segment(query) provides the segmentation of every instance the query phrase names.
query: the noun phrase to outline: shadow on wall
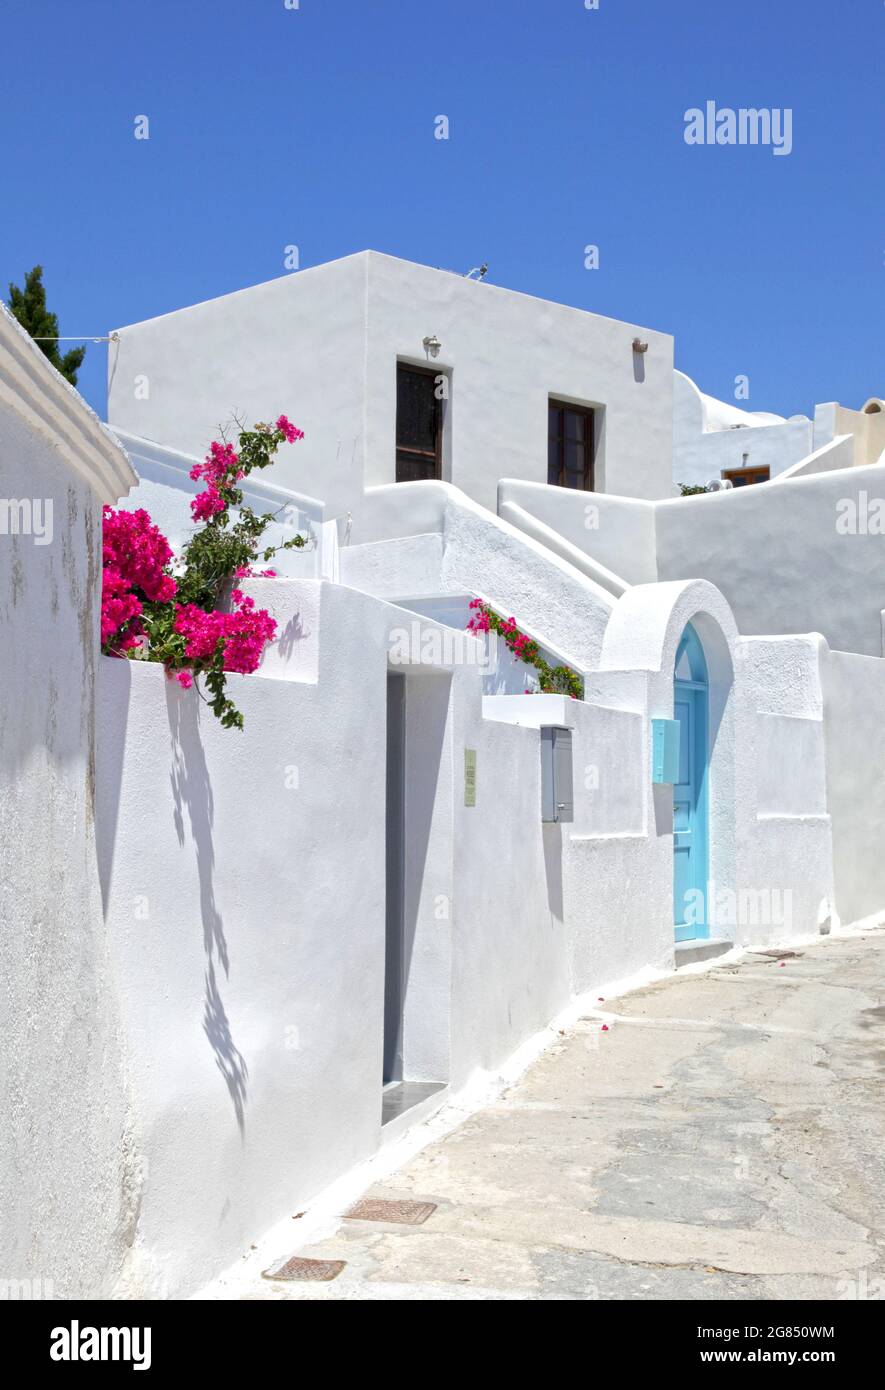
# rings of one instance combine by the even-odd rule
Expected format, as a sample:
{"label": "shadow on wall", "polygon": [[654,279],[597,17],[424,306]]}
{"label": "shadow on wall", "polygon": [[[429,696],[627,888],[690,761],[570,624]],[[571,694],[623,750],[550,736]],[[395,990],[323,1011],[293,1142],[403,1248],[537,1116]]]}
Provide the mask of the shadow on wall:
{"label": "shadow on wall", "polygon": [[436,802],[446,734],[452,677],[446,673],[442,675],[424,675],[407,680],[406,689],[405,835],[406,839],[403,939],[403,989],[408,986],[419,923],[422,888],[426,880]]}
{"label": "shadow on wall", "polygon": [[277,640],[277,649],[284,660],[288,660],[294,652],[298,643],[303,641],[311,635],[304,627],[302,616],[299,612],[290,618]]}
{"label": "shadow on wall", "polygon": [[185,811],[196,853],[204,950],[206,959],[203,1029],[228,1090],[241,1134],[244,1134],[248,1068],[245,1059],[234,1042],[216,974],[216,960],[227,978],[230,972],[229,954],[222,918],[215,901],[214,886],[215,856],[213,838],[214,803],[210,778],[200,734],[198,698],[194,690],[182,695],[170,682],[165,690],[172,747],[172,769],[170,777],[175,809],[174,813],[176,834],[182,848],[186,842]]}
{"label": "shadow on wall", "polygon": [[[120,806],[120,788],[131,701],[132,670],[129,661],[100,656],[96,698],[100,702],[96,722],[100,729],[97,741],[97,757],[101,765],[101,772],[96,779],[95,812],[95,833],[97,864],[104,920],[108,918],[109,900]],[[107,717],[110,704],[113,708],[114,718]]]}
{"label": "shadow on wall", "polygon": [[557,922],[563,922],[563,887],[562,876],[563,846],[562,829],[560,825],[548,822],[542,823],[543,847],[548,906],[552,916]]}

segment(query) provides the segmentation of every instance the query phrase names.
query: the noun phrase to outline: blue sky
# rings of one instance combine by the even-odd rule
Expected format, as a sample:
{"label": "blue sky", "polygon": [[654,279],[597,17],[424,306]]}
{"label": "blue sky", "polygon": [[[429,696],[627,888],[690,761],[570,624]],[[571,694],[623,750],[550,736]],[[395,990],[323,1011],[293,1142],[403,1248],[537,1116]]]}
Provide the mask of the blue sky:
{"label": "blue sky", "polygon": [[[882,177],[884,5],[878,0],[741,0],[600,0],[596,11],[577,0],[303,0],[292,10],[281,0],[3,0],[4,61],[0,103],[4,213],[0,227],[0,288],[40,261],[64,334],[98,333],[283,274],[284,247],[296,244],[304,267],[368,247],[464,272],[486,259],[498,284],[674,333],[677,364],[710,393],[732,400],[736,375],[750,377],[749,409],[796,413],[833,398],[857,408],[871,394],[885,394],[885,181]],[[791,107],[794,149],[786,158],[760,146],[688,147],[683,138],[684,112],[711,99],[721,107]],[[79,381],[86,398],[104,413],[106,347],[91,346]],[[150,141],[134,140],[134,117],[150,117]],[[434,117],[449,117],[450,140],[434,140]],[[587,244],[600,246],[600,269],[583,267]]]}

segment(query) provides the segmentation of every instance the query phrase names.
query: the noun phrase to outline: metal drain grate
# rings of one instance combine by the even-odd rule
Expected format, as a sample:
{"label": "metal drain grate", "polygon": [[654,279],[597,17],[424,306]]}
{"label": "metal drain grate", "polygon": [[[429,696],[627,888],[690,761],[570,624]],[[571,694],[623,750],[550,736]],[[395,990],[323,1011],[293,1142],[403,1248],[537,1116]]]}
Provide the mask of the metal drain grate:
{"label": "metal drain grate", "polygon": [[436,1209],[436,1203],[405,1200],[369,1198],[359,1201],[344,1214],[347,1219],[417,1225],[423,1223]]}
{"label": "metal drain grate", "polygon": [[345,1267],[346,1262],[341,1260],[319,1260],[300,1257],[293,1257],[281,1266],[264,1271],[262,1277],[268,1279],[282,1281],[330,1281],[336,1278]]}

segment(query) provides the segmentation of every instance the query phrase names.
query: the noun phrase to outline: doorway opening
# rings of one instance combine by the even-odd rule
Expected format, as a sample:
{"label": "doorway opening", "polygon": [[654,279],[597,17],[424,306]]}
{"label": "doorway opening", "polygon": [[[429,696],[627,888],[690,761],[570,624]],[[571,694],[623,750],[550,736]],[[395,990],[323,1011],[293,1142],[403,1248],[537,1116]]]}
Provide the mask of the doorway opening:
{"label": "doorway opening", "polygon": [[386,822],[386,884],[382,1088],[382,1127],[444,1090],[447,1083],[434,1079],[448,1074],[440,1054],[447,1049],[448,1026],[449,970],[441,924],[429,917],[422,900],[428,887],[425,880],[432,838],[442,742],[445,734],[449,681],[413,678],[392,670],[387,675]]}
{"label": "doorway opening", "polygon": [[405,675],[388,671],[387,679],[386,836],[386,895],[383,1081],[384,1086],[403,1080],[402,1057],[405,953],[404,948],[405,724]]}
{"label": "doorway opening", "polygon": [[701,641],[692,625],[687,624],[677,650],[674,677],[674,715],[680,730],[679,765],[674,789],[673,828],[674,863],[673,870],[674,922],[676,942],[703,939],[709,936],[708,887],[709,865],[709,685],[707,666]]}

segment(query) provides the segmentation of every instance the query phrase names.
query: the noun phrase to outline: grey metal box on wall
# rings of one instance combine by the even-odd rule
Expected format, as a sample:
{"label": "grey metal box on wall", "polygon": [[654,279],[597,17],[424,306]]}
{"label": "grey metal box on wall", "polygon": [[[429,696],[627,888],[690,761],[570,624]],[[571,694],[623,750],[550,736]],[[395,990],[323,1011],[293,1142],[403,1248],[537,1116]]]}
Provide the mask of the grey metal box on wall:
{"label": "grey metal box on wall", "polygon": [[542,821],[566,823],[573,821],[573,772],[572,733],[571,729],[553,726],[547,726],[540,729],[542,805]]}

